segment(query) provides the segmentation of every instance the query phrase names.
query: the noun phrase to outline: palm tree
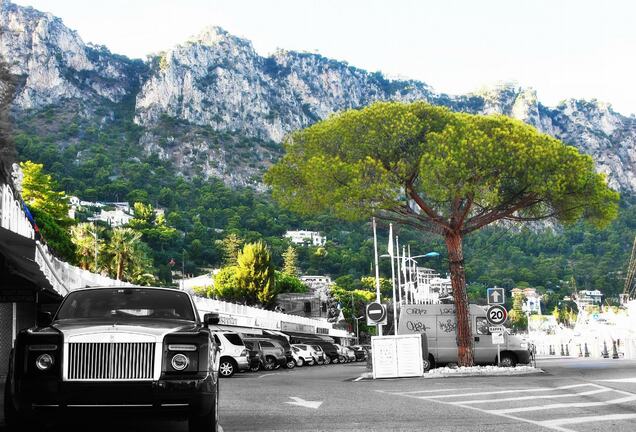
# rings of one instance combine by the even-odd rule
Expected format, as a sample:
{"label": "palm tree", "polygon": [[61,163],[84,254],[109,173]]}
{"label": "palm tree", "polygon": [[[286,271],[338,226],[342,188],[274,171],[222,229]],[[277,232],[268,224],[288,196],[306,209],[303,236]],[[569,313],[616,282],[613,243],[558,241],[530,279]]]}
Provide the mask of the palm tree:
{"label": "palm tree", "polygon": [[71,242],[76,246],[76,255],[80,268],[93,271],[98,272],[97,256],[99,251],[103,248],[104,243],[101,237],[102,229],[90,223],[81,223],[70,227]]}
{"label": "palm tree", "polygon": [[113,263],[115,266],[116,279],[121,280],[127,266],[136,260],[140,251],[139,244],[140,246],[141,233],[135,231],[129,228],[115,228],[112,233],[111,240],[109,246],[109,251],[113,259]]}

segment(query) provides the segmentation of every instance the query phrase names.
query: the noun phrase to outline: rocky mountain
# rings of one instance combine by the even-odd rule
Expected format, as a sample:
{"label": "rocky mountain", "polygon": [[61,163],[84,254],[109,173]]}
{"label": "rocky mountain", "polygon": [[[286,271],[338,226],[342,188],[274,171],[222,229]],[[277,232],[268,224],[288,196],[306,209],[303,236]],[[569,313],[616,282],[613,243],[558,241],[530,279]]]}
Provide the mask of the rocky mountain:
{"label": "rocky mountain", "polygon": [[267,57],[257,54],[250,42],[213,27],[177,46],[141,61],[110,53],[107,48],[85,44],[77,33],[65,27],[60,18],[0,0],[0,51],[15,78],[17,89],[12,111],[18,120],[39,111],[52,109],[81,117],[104,128],[121,110],[142,129],[135,143],[145,151],[173,161],[184,175],[200,174],[222,178],[227,184],[260,187],[260,172],[280,155],[280,142],[287,133],[315,122],[341,110],[363,106],[377,100],[422,100],[473,113],[502,113],[525,121],[595,157],[599,170],[607,174],[613,187],[629,193],[636,193],[636,118],[619,115],[608,105],[596,101],[566,100],[554,108],[541,104],[533,90],[508,84],[462,96],[453,96],[437,93],[423,82],[387,79],[380,73],[371,73],[319,55],[281,50]]}

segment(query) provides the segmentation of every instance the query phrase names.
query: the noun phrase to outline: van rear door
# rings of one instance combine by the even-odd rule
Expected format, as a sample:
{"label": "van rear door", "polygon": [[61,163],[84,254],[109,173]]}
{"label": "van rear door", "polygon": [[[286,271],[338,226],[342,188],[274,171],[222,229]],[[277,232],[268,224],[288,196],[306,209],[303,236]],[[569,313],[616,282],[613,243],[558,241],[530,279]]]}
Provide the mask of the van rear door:
{"label": "van rear door", "polygon": [[497,346],[492,343],[492,338],[491,333],[489,330],[489,324],[485,316],[475,316],[473,323],[473,346],[474,360],[475,364],[491,364],[495,363],[497,354]]}

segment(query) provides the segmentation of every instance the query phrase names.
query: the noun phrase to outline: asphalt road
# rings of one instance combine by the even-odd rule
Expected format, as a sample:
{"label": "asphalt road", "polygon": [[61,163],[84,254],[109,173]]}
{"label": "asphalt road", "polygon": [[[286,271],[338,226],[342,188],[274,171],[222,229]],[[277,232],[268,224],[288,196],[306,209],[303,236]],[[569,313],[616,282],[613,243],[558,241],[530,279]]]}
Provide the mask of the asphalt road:
{"label": "asphalt road", "polygon": [[[366,371],[364,364],[358,363],[339,365],[307,367],[263,373],[240,374],[221,381],[221,424],[225,432],[240,431],[450,431],[599,431],[626,432],[636,430],[636,362],[624,360],[551,359],[538,361],[538,365],[547,373],[529,376],[375,380],[353,381]],[[185,422],[169,422],[157,420],[130,420],[110,419],[105,416],[84,422],[56,427],[56,431],[82,430],[101,431],[121,431],[186,432]]]}

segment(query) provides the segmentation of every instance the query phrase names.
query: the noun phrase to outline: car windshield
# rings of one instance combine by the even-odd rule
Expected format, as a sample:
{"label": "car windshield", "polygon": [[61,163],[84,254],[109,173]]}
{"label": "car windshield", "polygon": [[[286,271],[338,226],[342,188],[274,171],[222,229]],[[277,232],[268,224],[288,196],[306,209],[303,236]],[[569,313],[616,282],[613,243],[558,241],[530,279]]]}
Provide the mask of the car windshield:
{"label": "car windshield", "polygon": [[74,292],[70,293],[61,306],[57,313],[56,320],[75,319],[103,319],[120,318],[143,319],[155,319],[159,318],[195,321],[195,312],[187,294],[179,291],[145,288],[118,288],[114,289],[94,289]]}

